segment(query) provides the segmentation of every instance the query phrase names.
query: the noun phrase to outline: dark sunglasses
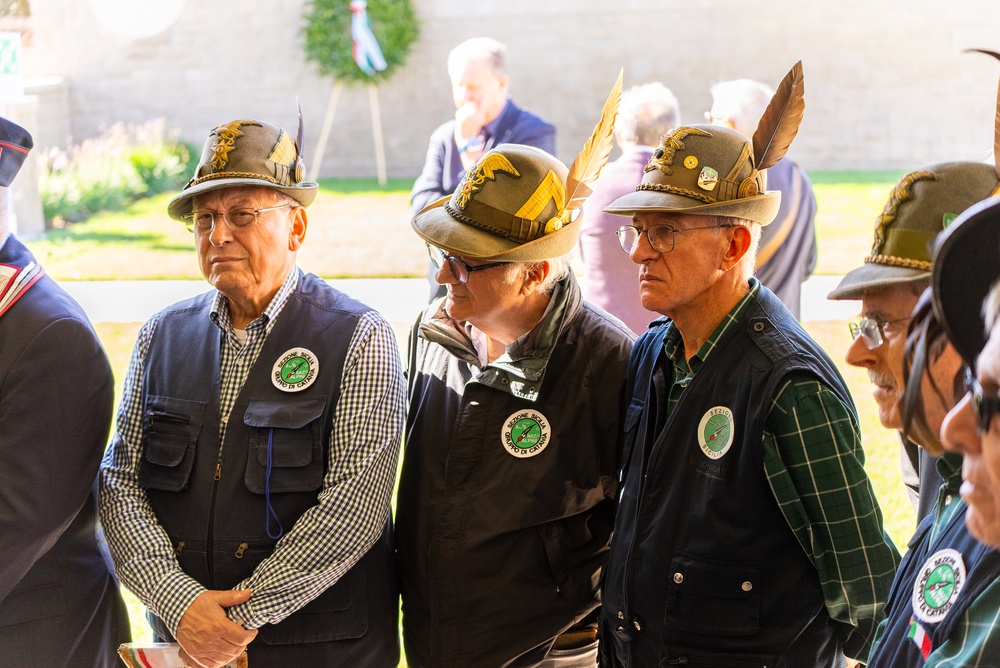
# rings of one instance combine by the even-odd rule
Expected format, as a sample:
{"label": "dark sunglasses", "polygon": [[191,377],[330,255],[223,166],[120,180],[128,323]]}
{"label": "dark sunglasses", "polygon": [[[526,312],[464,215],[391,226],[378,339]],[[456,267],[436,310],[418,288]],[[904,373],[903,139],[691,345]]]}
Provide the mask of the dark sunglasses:
{"label": "dark sunglasses", "polygon": [[994,416],[1000,414],[1000,397],[986,394],[972,370],[966,369],[965,381],[966,389],[971,395],[972,405],[979,429],[982,434],[987,432]]}

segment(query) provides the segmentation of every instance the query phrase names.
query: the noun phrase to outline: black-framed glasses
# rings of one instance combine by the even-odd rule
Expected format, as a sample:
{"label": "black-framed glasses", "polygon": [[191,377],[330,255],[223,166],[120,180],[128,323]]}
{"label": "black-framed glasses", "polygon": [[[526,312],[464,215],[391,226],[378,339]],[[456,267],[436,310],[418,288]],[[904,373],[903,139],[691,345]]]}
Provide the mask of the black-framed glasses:
{"label": "black-framed glasses", "polygon": [[266,212],[296,205],[286,203],[280,205],[262,208],[236,208],[221,212],[195,211],[184,217],[185,224],[189,232],[200,234],[210,233],[214,228],[217,218],[221,217],[231,229],[243,228],[256,222],[258,213]]}
{"label": "black-framed glasses", "polygon": [[848,326],[853,340],[855,340],[860,336],[869,350],[876,350],[885,343],[885,332],[884,328],[888,325],[909,320],[910,316],[903,317],[887,321],[877,318],[862,317],[848,322]]}
{"label": "black-framed glasses", "polygon": [[982,387],[971,368],[967,368],[965,378],[966,389],[971,395],[971,402],[980,433],[986,433],[989,429],[993,417],[1000,413],[1000,397],[993,394],[987,394]]}
{"label": "black-framed glasses", "polygon": [[644,229],[629,225],[618,228],[616,234],[622,249],[627,253],[633,252],[641,234],[645,233],[648,241],[653,250],[661,254],[671,252],[675,246],[675,234],[698,230],[734,227],[734,224],[717,224],[705,226],[682,228],[676,228],[669,225],[651,225]]}
{"label": "black-framed glasses", "polygon": [[463,261],[461,258],[447,254],[441,249],[428,243],[427,246],[429,255],[432,263],[436,268],[440,268],[447,262],[450,271],[457,281],[462,284],[467,283],[472,272],[479,271],[505,265],[511,264],[511,262],[495,262],[472,266]]}

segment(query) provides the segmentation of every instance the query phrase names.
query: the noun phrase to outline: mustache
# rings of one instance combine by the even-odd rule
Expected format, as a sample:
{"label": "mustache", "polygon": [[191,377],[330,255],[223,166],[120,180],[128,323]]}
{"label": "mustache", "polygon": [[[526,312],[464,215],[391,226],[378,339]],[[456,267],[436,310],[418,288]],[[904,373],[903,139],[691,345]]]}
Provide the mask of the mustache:
{"label": "mustache", "polygon": [[870,369],[868,372],[870,382],[875,385],[895,387],[895,380],[893,376],[885,372]]}

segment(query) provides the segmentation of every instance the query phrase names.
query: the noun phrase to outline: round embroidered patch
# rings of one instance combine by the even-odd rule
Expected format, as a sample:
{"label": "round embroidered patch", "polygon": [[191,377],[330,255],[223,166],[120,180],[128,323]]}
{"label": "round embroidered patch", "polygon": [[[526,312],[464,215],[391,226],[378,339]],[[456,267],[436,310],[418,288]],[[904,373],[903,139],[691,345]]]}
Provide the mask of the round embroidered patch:
{"label": "round embroidered patch", "polygon": [[551,432],[548,420],[538,411],[531,409],[526,409],[513,414],[504,421],[501,432],[501,438],[503,446],[508,453],[519,458],[526,458],[533,457],[541,453],[547,446],[550,440]]}
{"label": "round embroidered patch", "polygon": [[912,597],[912,605],[914,616],[926,623],[937,623],[944,619],[957,598],[966,581],[966,570],[961,553],[951,548],[946,548],[935,553],[926,560],[918,572],[914,585]]}
{"label": "round embroidered patch", "polygon": [[273,366],[271,378],[275,387],[286,392],[296,392],[306,389],[314,383],[317,377],[319,368],[318,360],[314,353],[304,348],[293,348],[282,354]]}
{"label": "round embroidered patch", "polygon": [[711,459],[718,459],[725,455],[732,444],[734,427],[733,413],[729,408],[722,406],[717,406],[707,411],[701,419],[698,429],[698,439],[701,449],[705,455]]}

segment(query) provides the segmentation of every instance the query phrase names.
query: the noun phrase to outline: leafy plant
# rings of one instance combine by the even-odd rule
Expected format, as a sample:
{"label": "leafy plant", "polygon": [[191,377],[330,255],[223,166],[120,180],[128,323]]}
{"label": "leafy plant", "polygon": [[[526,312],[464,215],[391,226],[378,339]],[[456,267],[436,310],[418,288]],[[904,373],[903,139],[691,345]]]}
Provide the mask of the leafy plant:
{"label": "leafy plant", "polygon": [[102,210],[120,210],[136,199],[180,188],[193,171],[196,153],[187,145],[168,135],[163,119],[138,126],[118,123],[98,136],[63,150],[51,149],[41,160],[41,192],[44,216],[48,222],[78,222]]}
{"label": "leafy plant", "polygon": [[348,0],[311,0],[306,15],[306,24],[303,30],[307,58],[317,63],[321,74],[346,82],[370,82],[377,83],[389,77],[395,68],[403,63],[419,33],[417,20],[409,0],[368,0],[367,7],[372,29],[387,65],[386,69],[369,76],[355,63],[352,53],[351,21],[352,15]]}

